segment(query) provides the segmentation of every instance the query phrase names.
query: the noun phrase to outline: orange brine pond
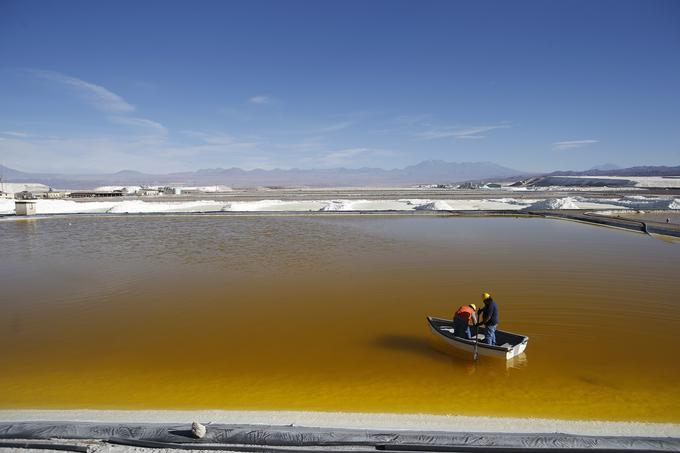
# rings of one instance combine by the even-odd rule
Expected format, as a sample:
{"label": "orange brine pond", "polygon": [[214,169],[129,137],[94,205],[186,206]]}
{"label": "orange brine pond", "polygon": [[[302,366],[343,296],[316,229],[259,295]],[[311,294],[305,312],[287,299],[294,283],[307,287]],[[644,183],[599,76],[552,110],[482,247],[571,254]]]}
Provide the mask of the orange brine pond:
{"label": "orange brine pond", "polygon": [[[660,241],[644,235],[564,221],[518,218],[389,217],[334,216],[330,217],[132,216],[63,218],[0,222],[0,408],[190,408],[390,412],[680,422],[680,365],[677,351],[680,346],[680,244]],[[530,336],[527,353],[507,363],[483,357],[476,365],[467,357],[442,351],[429,332],[425,316],[450,317],[459,305],[478,301],[480,292],[489,291],[499,303],[501,329]]]}

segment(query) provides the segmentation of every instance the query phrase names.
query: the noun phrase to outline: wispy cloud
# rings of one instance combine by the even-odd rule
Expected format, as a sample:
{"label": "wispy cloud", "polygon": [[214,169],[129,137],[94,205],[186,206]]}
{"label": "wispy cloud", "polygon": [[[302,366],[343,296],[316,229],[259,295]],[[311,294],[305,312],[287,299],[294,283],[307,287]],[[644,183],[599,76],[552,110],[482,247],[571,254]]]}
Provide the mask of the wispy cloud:
{"label": "wispy cloud", "polygon": [[149,130],[159,134],[166,135],[168,132],[167,128],[161,124],[155,121],[146,118],[136,117],[119,116],[115,116],[110,119],[117,123],[121,124],[135,127]]}
{"label": "wispy cloud", "polygon": [[327,126],[320,129],[319,131],[322,133],[333,132],[345,129],[349,127],[354,123],[350,121],[346,121],[344,122],[340,122],[333,124]]}
{"label": "wispy cloud", "polygon": [[77,173],[82,172],[88,173],[94,171],[109,172],[127,168],[153,173],[179,171],[200,167],[206,168],[233,165],[243,166],[248,159],[256,159],[257,144],[239,141],[218,144],[202,141],[191,143],[177,143],[165,136],[157,135],[82,137],[49,137],[33,135],[29,138],[7,137],[0,140],[0,154],[5,165],[26,171]]}
{"label": "wispy cloud", "polygon": [[579,148],[592,144],[598,143],[600,140],[588,139],[583,140],[576,140],[555,142],[552,144],[555,150],[565,150]]}
{"label": "wispy cloud", "polygon": [[282,150],[286,153],[305,153],[314,152],[319,153],[327,150],[327,146],[320,137],[312,137],[305,140],[287,143],[272,143],[273,148]]}
{"label": "wispy cloud", "polygon": [[186,130],[181,132],[186,136],[199,140],[202,144],[215,147],[228,147],[231,149],[244,149],[257,147],[258,143],[256,139],[251,141],[252,137],[245,139],[238,139],[227,133],[216,131],[202,131]]}
{"label": "wispy cloud", "polygon": [[420,125],[427,124],[432,118],[432,114],[418,114],[414,115],[402,115],[392,118],[388,120],[388,124],[404,125]]}
{"label": "wispy cloud", "polygon": [[104,87],[81,79],[53,71],[29,69],[28,72],[40,78],[66,86],[88,104],[100,111],[108,113],[107,117],[109,121],[143,131],[147,139],[162,140],[170,132],[163,124],[147,118],[132,116],[130,115],[137,109],[120,96]]}
{"label": "wispy cloud", "polygon": [[2,131],[0,134],[7,136],[20,138],[24,138],[29,137],[29,134],[24,132],[16,131]]}
{"label": "wispy cloud", "polygon": [[328,162],[333,162],[337,163],[344,162],[358,155],[367,153],[371,150],[368,148],[349,148],[331,152],[322,158]]}
{"label": "wispy cloud", "polygon": [[347,148],[329,152],[318,157],[305,159],[304,161],[314,164],[318,164],[324,166],[335,166],[356,163],[357,159],[361,159],[369,157],[394,155],[393,151],[385,149],[381,149],[362,147],[356,147],[354,148]]}
{"label": "wispy cloud", "polygon": [[30,70],[28,71],[38,77],[65,85],[74,90],[90,105],[102,111],[109,112],[131,112],[135,110],[135,107],[127,102],[120,96],[102,86],[91,83],[78,78],[52,71],[38,70]]}
{"label": "wispy cloud", "polygon": [[180,132],[189,137],[197,139],[203,142],[208,144],[225,145],[231,144],[235,141],[231,135],[221,132],[209,132],[189,130],[185,130]]}
{"label": "wispy cloud", "polygon": [[107,172],[117,169],[129,168],[152,171],[165,171],[173,169],[171,162],[164,158],[164,154],[157,152],[160,144],[139,138],[133,139],[117,137],[79,138],[34,136],[28,139],[10,139],[0,143],[0,153],[6,160],[8,166],[26,171],[77,173],[95,171]]}
{"label": "wispy cloud", "polygon": [[248,99],[248,102],[252,104],[260,104],[260,105],[264,104],[268,104],[272,101],[270,97],[262,95],[258,95],[252,97]]}
{"label": "wispy cloud", "polygon": [[449,138],[460,139],[481,139],[486,138],[486,132],[498,129],[506,129],[512,127],[507,124],[501,124],[499,125],[491,125],[462,128],[434,128],[426,131],[415,133],[414,136],[421,140],[433,140]]}

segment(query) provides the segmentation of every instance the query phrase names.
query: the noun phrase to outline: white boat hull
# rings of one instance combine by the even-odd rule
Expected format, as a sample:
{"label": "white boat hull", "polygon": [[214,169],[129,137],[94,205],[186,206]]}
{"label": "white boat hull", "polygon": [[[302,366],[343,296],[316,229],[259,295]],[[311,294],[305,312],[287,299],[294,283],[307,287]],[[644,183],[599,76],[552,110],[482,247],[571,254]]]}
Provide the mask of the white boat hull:
{"label": "white boat hull", "polygon": [[[491,346],[483,343],[484,333],[479,333],[477,337],[477,351],[480,356],[484,356],[502,358],[509,360],[522,354],[525,350],[528,343],[528,337],[501,331],[497,331],[497,338],[512,338],[513,343],[507,343]],[[437,338],[441,339],[447,344],[458,350],[469,353],[471,357],[475,349],[474,339],[468,340],[454,336],[452,322],[438,318],[428,317],[429,325],[431,330]]]}

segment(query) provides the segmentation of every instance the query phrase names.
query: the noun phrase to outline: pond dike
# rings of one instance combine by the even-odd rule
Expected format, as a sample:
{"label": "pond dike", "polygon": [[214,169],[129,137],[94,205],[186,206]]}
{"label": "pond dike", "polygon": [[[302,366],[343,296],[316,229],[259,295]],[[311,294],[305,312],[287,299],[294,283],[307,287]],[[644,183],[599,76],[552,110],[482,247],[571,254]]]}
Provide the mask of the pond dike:
{"label": "pond dike", "polygon": [[622,212],[622,217],[617,217],[606,215],[601,215],[594,212],[583,211],[577,212],[564,210],[562,211],[528,211],[527,214],[534,216],[549,218],[559,218],[612,227],[635,231],[652,235],[654,234],[675,237],[680,237],[680,227],[675,224],[667,224],[659,222],[638,220],[625,217],[625,212]]}
{"label": "pond dike", "polygon": [[539,434],[519,434],[462,432],[320,428],[293,426],[208,424],[205,438],[197,439],[192,436],[191,424],[58,422],[15,422],[0,424],[0,449],[43,449],[95,453],[109,450],[113,446],[125,446],[116,450],[138,452],[143,448],[158,450],[207,450],[216,451],[290,453],[314,452],[337,453],[390,452],[492,452],[502,453],[527,452],[612,452],[616,451],[635,452],[657,452],[680,451],[680,437],[588,436],[555,433]]}
{"label": "pond dike", "polygon": [[626,211],[620,212],[624,217],[599,214],[590,210],[446,210],[417,210],[409,211],[365,210],[360,211],[344,210],[342,211],[225,211],[191,212],[141,213],[78,213],[40,214],[28,216],[18,216],[14,214],[6,214],[0,215],[0,219],[11,220],[35,220],[51,218],[108,217],[126,217],[135,216],[139,217],[168,216],[229,216],[246,217],[269,216],[368,216],[449,216],[472,217],[535,217],[570,220],[597,225],[623,229],[653,235],[660,235],[672,237],[680,237],[680,225],[626,218]]}

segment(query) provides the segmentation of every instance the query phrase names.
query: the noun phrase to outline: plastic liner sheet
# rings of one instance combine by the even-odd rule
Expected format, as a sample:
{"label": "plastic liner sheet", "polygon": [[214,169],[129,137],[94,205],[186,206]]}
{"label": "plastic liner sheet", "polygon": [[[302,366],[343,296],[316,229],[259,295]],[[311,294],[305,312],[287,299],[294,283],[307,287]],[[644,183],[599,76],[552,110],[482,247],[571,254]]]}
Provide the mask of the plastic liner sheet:
{"label": "plastic liner sheet", "polygon": [[466,447],[465,451],[473,451],[473,447],[484,449],[495,447],[500,450],[507,448],[557,450],[562,449],[590,449],[644,451],[680,451],[680,437],[632,437],[610,436],[584,436],[565,434],[525,434],[419,431],[388,431],[352,429],[336,429],[290,426],[208,424],[206,437],[199,439],[193,438],[189,424],[169,424],[151,423],[121,424],[78,422],[19,422],[15,423],[0,423],[0,439],[78,439],[99,440],[118,439],[187,444],[221,444],[292,447],[314,447],[361,446],[389,450],[396,449],[404,451],[449,451],[453,447]]}
{"label": "plastic liner sheet", "polygon": [[79,453],[88,453],[89,450],[87,446],[60,444],[52,442],[43,442],[39,443],[31,442],[14,442],[0,441],[0,449],[10,449],[14,450],[18,449],[37,450],[65,451],[69,451]]}

